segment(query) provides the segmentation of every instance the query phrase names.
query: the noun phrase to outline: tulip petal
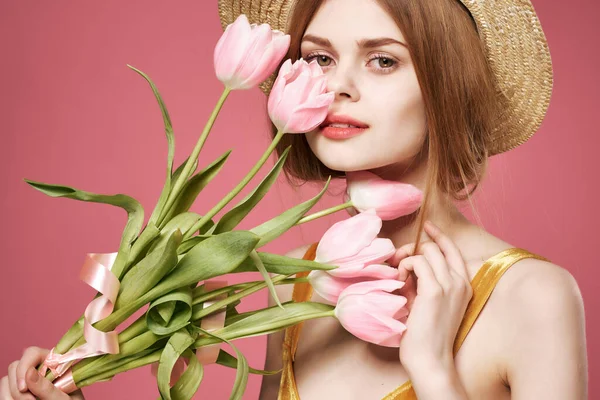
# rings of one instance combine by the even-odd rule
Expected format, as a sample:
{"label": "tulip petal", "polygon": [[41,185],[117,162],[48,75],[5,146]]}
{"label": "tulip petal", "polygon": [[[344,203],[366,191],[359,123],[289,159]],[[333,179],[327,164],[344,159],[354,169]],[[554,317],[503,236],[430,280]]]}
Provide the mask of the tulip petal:
{"label": "tulip petal", "polygon": [[381,346],[388,347],[392,347],[399,348],[401,339],[403,333],[406,329],[406,325],[398,320],[387,316],[373,315],[373,317],[381,323],[381,326],[385,327],[389,333],[386,335],[379,335],[376,337],[376,341],[371,342]]}
{"label": "tulip petal", "polygon": [[354,207],[360,211],[364,211],[371,208],[375,209],[378,216],[385,220],[391,220],[415,212],[421,205],[423,197],[422,191],[416,187],[412,185],[400,182],[384,180],[372,173],[367,171],[352,171],[346,173],[347,181],[347,193],[352,201]]}
{"label": "tulip petal", "polygon": [[[398,269],[385,265],[374,264],[376,265],[367,265],[354,275],[354,277],[370,278],[377,279],[398,279]],[[342,270],[341,268],[337,268],[336,270]]]}
{"label": "tulip petal", "polygon": [[402,288],[406,282],[395,280],[376,280],[374,281],[367,281],[354,284],[345,289],[340,295],[338,301],[341,301],[343,297],[347,296],[358,295],[365,295],[372,292],[377,291],[391,292],[398,289]]}
{"label": "tulip petal", "polygon": [[350,263],[346,264],[334,264],[338,266],[338,268],[327,271],[329,275],[339,278],[350,278],[356,276],[361,273],[361,272],[365,267],[365,265],[361,263],[355,263],[353,264]]}
{"label": "tulip petal", "polygon": [[355,255],[368,245],[375,239],[381,228],[382,224],[381,219],[377,216],[371,213],[361,213],[350,218],[338,222],[332,225],[325,233],[319,243],[316,252],[316,261],[326,263],[345,258]]}
{"label": "tulip petal", "polygon": [[[302,108],[293,112],[287,122],[285,130],[286,133],[305,133],[313,130],[323,123],[327,116],[328,112],[328,106],[327,107],[313,108],[302,107]],[[334,101],[332,95],[330,103]]]}
{"label": "tulip petal", "polygon": [[251,28],[247,18],[244,14],[241,14],[231,26],[227,35],[220,49],[220,57],[215,61],[217,76],[221,81],[225,82],[232,78],[244,57],[251,38]]}
{"label": "tulip petal", "polygon": [[315,60],[314,60],[309,63],[309,66],[313,77],[324,75],[324,73],[321,67],[319,66],[317,61]]}
{"label": "tulip petal", "polygon": [[257,72],[263,72],[258,69],[261,59],[264,55],[267,47],[271,42],[272,38],[272,32],[270,26],[267,24],[262,24],[252,29],[250,38],[247,49],[235,72],[237,80],[236,89],[246,89],[253,86],[253,81],[247,79],[253,74]]}
{"label": "tulip petal", "polygon": [[370,244],[362,249],[356,254],[350,257],[335,260],[336,263],[361,263],[365,265],[379,263],[385,261],[394,255],[396,251],[396,249],[391,240],[387,238],[375,238]]}
{"label": "tulip petal", "polygon": [[283,36],[275,37],[266,48],[255,68],[254,72],[249,76],[243,84],[247,87],[253,87],[265,81],[275,70],[288,50],[290,42],[290,35],[284,35]]}
{"label": "tulip petal", "polygon": [[215,48],[213,56],[214,67],[216,71],[217,65],[217,60],[219,60],[221,56],[223,47],[225,41],[227,41],[227,37],[230,30],[231,24],[226,27],[226,28],[224,32],[219,40],[216,45]]}
{"label": "tulip petal", "polygon": [[362,308],[358,306],[348,307],[344,307],[339,303],[334,312],[336,317],[344,328],[356,337],[364,341],[388,347],[399,347],[401,335],[407,328],[403,323],[388,316],[378,314],[377,309],[372,309]]}
{"label": "tulip petal", "polygon": [[331,276],[325,271],[314,270],[308,275],[308,279],[316,293],[331,304],[336,305],[340,293],[350,285],[363,281],[364,279],[360,278],[342,279]]}

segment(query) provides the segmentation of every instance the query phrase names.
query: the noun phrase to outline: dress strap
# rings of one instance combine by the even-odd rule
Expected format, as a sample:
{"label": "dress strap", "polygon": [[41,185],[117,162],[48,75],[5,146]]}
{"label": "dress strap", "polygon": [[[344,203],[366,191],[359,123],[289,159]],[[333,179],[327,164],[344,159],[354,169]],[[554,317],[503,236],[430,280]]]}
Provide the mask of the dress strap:
{"label": "dress strap", "polygon": [[[298,395],[293,367],[293,363],[298,345],[299,335],[304,323],[303,321],[293,326],[286,328],[282,350],[283,366],[279,389],[278,400],[300,400]],[[309,301],[312,296],[313,289],[309,282],[303,283],[295,283],[293,289],[292,300],[295,302]],[[309,248],[303,257],[304,260],[314,260],[316,255],[316,251],[318,243],[313,243]],[[310,271],[296,273],[296,277],[306,277]]]}
{"label": "dress strap", "polygon": [[[549,261],[545,258],[521,248],[510,248],[495,255],[485,261],[471,282],[473,295],[469,303],[455,340],[453,352],[456,355],[492,293],[496,285],[505,272],[515,263],[526,258],[532,258]],[[299,335],[303,322],[286,329],[283,347],[283,367],[278,400],[299,400],[293,368],[293,363],[298,344]],[[417,398],[410,379],[381,400],[413,400]],[[292,298],[296,302],[311,300],[312,292],[312,286],[308,282],[304,283],[295,283]],[[317,243],[313,243],[302,259],[314,260],[316,252]],[[305,277],[310,272],[302,272],[295,275],[299,277]]]}
{"label": "dress strap", "polygon": [[479,270],[471,282],[473,293],[455,340],[453,352],[456,355],[493,291],[497,283],[503,275],[512,265],[521,260],[527,258],[533,258],[545,261],[550,261],[539,255],[530,252],[521,248],[510,248],[499,253],[488,259]]}
{"label": "dress strap", "polygon": [[[545,258],[521,248],[510,248],[499,253],[488,259],[481,267],[471,282],[473,293],[472,297],[468,305],[455,339],[453,351],[454,357],[456,355],[492,293],[496,285],[505,272],[514,264],[519,261],[526,258],[533,258],[541,260],[549,261]],[[385,396],[382,400],[412,400],[417,399],[410,379],[392,392]]]}

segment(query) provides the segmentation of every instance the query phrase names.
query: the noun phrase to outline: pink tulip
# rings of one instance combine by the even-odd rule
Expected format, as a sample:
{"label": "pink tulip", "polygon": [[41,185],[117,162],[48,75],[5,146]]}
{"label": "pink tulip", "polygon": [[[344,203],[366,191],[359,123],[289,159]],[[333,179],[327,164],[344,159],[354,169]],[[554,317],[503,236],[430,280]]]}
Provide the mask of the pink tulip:
{"label": "pink tulip", "polygon": [[364,341],[387,347],[399,347],[402,334],[406,329],[406,325],[402,322],[408,314],[406,307],[407,299],[402,296],[391,294],[391,292],[402,287],[404,282],[396,280],[376,280],[357,283],[348,287],[340,294],[335,311],[335,315],[345,329],[358,338]]}
{"label": "pink tulip", "polygon": [[309,64],[301,58],[294,63],[288,58],[281,67],[270,94],[268,101],[268,112],[271,119],[279,131],[287,133],[305,133],[313,130],[321,124],[326,118],[329,106],[334,100],[335,92],[326,92],[327,80],[320,67],[315,60]]}
{"label": "pink tulip", "polygon": [[256,86],[267,79],[275,70],[289,49],[290,41],[290,36],[276,30],[272,30],[268,24],[250,25],[246,15],[241,14],[233,24],[228,25],[217,44],[214,53],[214,65],[217,77],[228,88],[232,90],[241,89],[248,89]]}
{"label": "pink tulip", "polygon": [[344,267],[356,269],[357,265],[363,266],[379,263],[388,259],[397,251],[389,238],[376,238],[382,226],[382,222],[372,209],[344,220],[340,221],[331,226],[325,233],[319,242],[316,252],[315,261],[338,266],[340,267],[327,272],[336,276],[349,277],[341,271]]}
{"label": "pink tulip", "polygon": [[384,265],[369,265],[353,273],[351,277],[347,278],[342,278],[334,276],[324,271],[317,270],[313,271],[309,274],[309,278],[311,285],[317,293],[331,304],[337,304],[340,293],[352,284],[379,279],[398,279],[398,269]]}
{"label": "pink tulip", "polygon": [[374,209],[379,217],[383,220],[392,220],[415,212],[420,206],[422,201],[423,195],[422,191],[412,185],[399,182],[385,180],[370,172],[366,171],[357,171],[355,172],[347,172],[347,193],[354,207],[361,212],[363,212],[369,209]]}
{"label": "pink tulip", "polygon": [[347,219],[336,223],[327,230],[320,241],[316,251],[315,261],[339,267],[328,271],[311,271],[308,278],[315,291],[323,298],[335,304],[341,291],[350,285],[359,282],[377,279],[397,279],[399,270],[380,263],[390,258],[396,251],[391,240],[377,237],[382,225],[381,220],[372,209]]}

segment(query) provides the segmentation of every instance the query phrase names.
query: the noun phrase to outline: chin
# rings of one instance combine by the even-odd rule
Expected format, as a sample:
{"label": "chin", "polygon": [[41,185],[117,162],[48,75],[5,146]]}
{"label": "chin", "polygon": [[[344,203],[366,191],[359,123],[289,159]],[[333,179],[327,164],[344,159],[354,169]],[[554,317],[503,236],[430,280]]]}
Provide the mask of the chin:
{"label": "chin", "polygon": [[314,132],[307,133],[307,140],[312,151],[319,160],[328,168],[335,171],[342,171],[346,172],[367,170],[382,167],[394,161],[391,160],[385,160],[381,158],[381,152],[372,149],[369,151],[364,151],[364,144],[360,143],[362,141],[350,139],[341,141],[333,140],[327,138]]}

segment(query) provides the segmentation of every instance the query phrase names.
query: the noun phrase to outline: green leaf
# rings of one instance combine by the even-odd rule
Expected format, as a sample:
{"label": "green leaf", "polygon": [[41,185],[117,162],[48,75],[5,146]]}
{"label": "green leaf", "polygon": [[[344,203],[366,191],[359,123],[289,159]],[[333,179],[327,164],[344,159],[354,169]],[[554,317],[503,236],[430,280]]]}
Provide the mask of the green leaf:
{"label": "green leaf", "polygon": [[124,275],[131,266],[137,264],[140,260],[146,256],[151,246],[156,238],[160,235],[160,231],[158,229],[153,223],[149,222],[143,230],[139,237],[134,242],[130,252],[130,256],[128,261],[127,266],[124,271]]}
{"label": "green leaf", "polygon": [[[172,370],[176,362],[179,358],[193,343],[197,334],[193,334],[188,330],[183,328],[172,334],[160,357],[158,368],[157,378],[158,388],[163,400],[172,400],[170,384]],[[201,378],[197,381],[197,385],[191,395],[193,396],[199,385]],[[189,397],[177,397],[182,398],[191,399],[191,396]],[[190,360],[196,357],[190,357]],[[183,393],[179,393],[179,395],[183,395]]]}
{"label": "green leaf", "polygon": [[245,231],[233,231],[211,237],[192,248],[179,262],[172,272],[166,276],[153,288],[140,297],[132,299],[129,303],[124,303],[120,309],[115,308],[112,314],[100,321],[96,322],[93,326],[101,331],[109,331],[113,329],[144,305],[153,300],[180,287],[189,286],[195,283],[218,276],[230,273],[245,259],[258,243],[259,238],[251,232]]}
{"label": "green leaf", "polygon": [[119,335],[119,353],[115,354],[107,354],[83,359],[72,367],[74,376],[78,380],[87,379],[99,374],[110,371],[111,369],[131,361],[131,356],[135,356],[139,357],[154,351],[150,348],[162,338],[151,332],[147,331],[138,336],[125,342],[121,342],[121,338]]}
{"label": "green leaf", "polygon": [[130,370],[157,362],[160,358],[162,350],[150,350],[149,350],[127,357],[120,359],[103,367],[103,372],[96,374],[89,378],[85,378],[81,380],[77,380],[75,372],[73,372],[75,382],[79,388],[85,387],[98,382],[109,380],[116,375]]}
{"label": "green leaf", "polygon": [[231,152],[231,149],[222,155],[216,160],[204,169],[196,174],[185,183],[177,199],[162,221],[161,224],[169,220],[180,213],[188,211],[196,199],[199,193],[208,185],[221,169]]}
{"label": "green leaf", "polygon": [[163,246],[168,239],[172,233],[178,230],[183,233],[190,229],[202,216],[192,212],[186,212],[181,214],[180,214],[175,217],[167,222],[161,230],[161,235],[160,239],[155,241],[151,246],[149,251],[153,251],[155,248]]}
{"label": "green leaf", "polygon": [[198,389],[203,377],[203,373],[204,369],[202,364],[198,360],[194,353],[188,349],[183,352],[184,357],[189,360],[189,365],[180,378],[171,389],[171,397],[175,400],[187,400],[191,399]]}
{"label": "green leaf", "polygon": [[[252,315],[224,327],[213,332],[214,334],[226,339],[231,340],[269,334],[294,325],[305,320],[326,317],[333,317],[334,306],[316,302],[304,301],[306,302],[293,302],[283,305],[283,308],[275,306],[260,310]],[[219,343],[214,338],[199,337],[194,344],[195,348],[210,344]]]}
{"label": "green leaf", "polygon": [[226,339],[215,334],[202,329],[199,329],[201,333],[208,336],[220,341],[224,342],[230,345],[235,351],[238,357],[236,378],[235,379],[231,394],[229,400],[241,400],[247,386],[249,371],[249,367],[248,362],[246,358],[240,350],[232,343]]}
{"label": "green leaf", "polygon": [[181,287],[188,286],[194,283],[230,273],[251,253],[260,238],[248,231],[233,231],[210,237],[193,247],[179,262],[175,269],[158,284],[147,296],[152,296],[156,293],[164,294]]}
{"label": "green leaf", "polygon": [[[268,272],[283,275],[290,275],[300,272],[316,270],[329,270],[336,269],[338,266],[323,264],[315,261],[298,259],[280,255],[263,252],[257,252],[265,268]],[[252,259],[248,258],[233,271],[234,273],[245,272],[256,272],[257,270],[256,266]]]}
{"label": "green leaf", "polygon": [[281,303],[276,293],[275,288],[271,279],[260,258],[254,249],[250,254],[249,258],[254,262],[257,269],[261,274],[269,290],[271,296],[276,304],[280,307],[282,307]]}
{"label": "green leaf", "polygon": [[256,247],[259,248],[280,236],[293,226],[315,205],[325,192],[332,177],[329,177],[325,185],[319,194],[313,198],[303,203],[297,205],[278,216],[250,230],[262,238]]}
{"label": "green leaf", "polygon": [[[237,369],[238,365],[238,360],[227,352],[223,350],[220,350],[218,358],[216,363],[222,365],[226,367],[235,368]],[[249,373],[260,375],[275,375],[281,372],[283,370],[276,370],[272,371],[256,369],[249,367]]]}
{"label": "green leaf", "polygon": [[[230,313],[228,312],[226,317],[225,326],[227,326],[257,313],[261,311],[261,309],[257,310],[248,311],[243,313]],[[282,305],[285,305],[294,302],[293,300],[288,300],[290,301],[283,302]]]}
{"label": "green leaf", "polygon": [[126,65],[131,69],[143,77],[149,84],[155,96],[162,114],[168,145],[168,155],[166,180],[157,204],[151,216],[149,221],[155,225],[158,225],[158,219],[170,193],[171,185],[171,179],[174,155],[175,147],[175,141],[173,133],[172,123],[166,107],[158,90],[150,78],[143,72],[130,65]]}
{"label": "green leaf", "polygon": [[167,275],[177,264],[178,260],[176,251],[182,239],[181,231],[177,230],[169,233],[166,242],[161,246],[152,251],[143,259],[139,263],[132,267],[122,279],[121,286],[115,305],[115,311],[123,306],[128,305],[138,299],[149,291]]}
{"label": "green leaf", "polygon": [[178,249],[178,254],[184,254],[188,252],[197,245],[203,241],[213,236],[211,235],[196,235],[182,242],[182,243]]}
{"label": "green leaf", "polygon": [[138,201],[131,197],[122,194],[112,195],[102,195],[84,191],[61,185],[56,185],[33,181],[25,179],[27,183],[36,189],[45,194],[52,197],[62,197],[89,202],[108,204],[122,208],[128,213],[128,220],[123,232],[119,249],[118,254],[111,270],[120,280],[123,275],[125,266],[128,260],[132,244],[138,236],[143,225],[144,217],[144,209]]}
{"label": "green leaf", "polygon": [[157,299],[151,303],[146,314],[146,322],[149,330],[158,335],[167,335],[179,330],[189,324],[190,319],[192,315],[192,289],[189,287],[182,287]]}
{"label": "green leaf", "polygon": [[276,181],[283,167],[291,146],[288,146],[281,155],[275,165],[256,188],[223,216],[217,223],[208,233],[215,234],[233,230],[251,211],[260,201],[264,197],[271,187]]}
{"label": "green leaf", "polygon": [[[175,184],[175,183],[183,171],[188,160],[189,160],[189,155],[184,162],[180,164],[173,174],[172,173],[171,184],[171,190],[172,190]],[[192,171],[195,171],[198,165],[199,160],[197,158],[191,168]]]}

